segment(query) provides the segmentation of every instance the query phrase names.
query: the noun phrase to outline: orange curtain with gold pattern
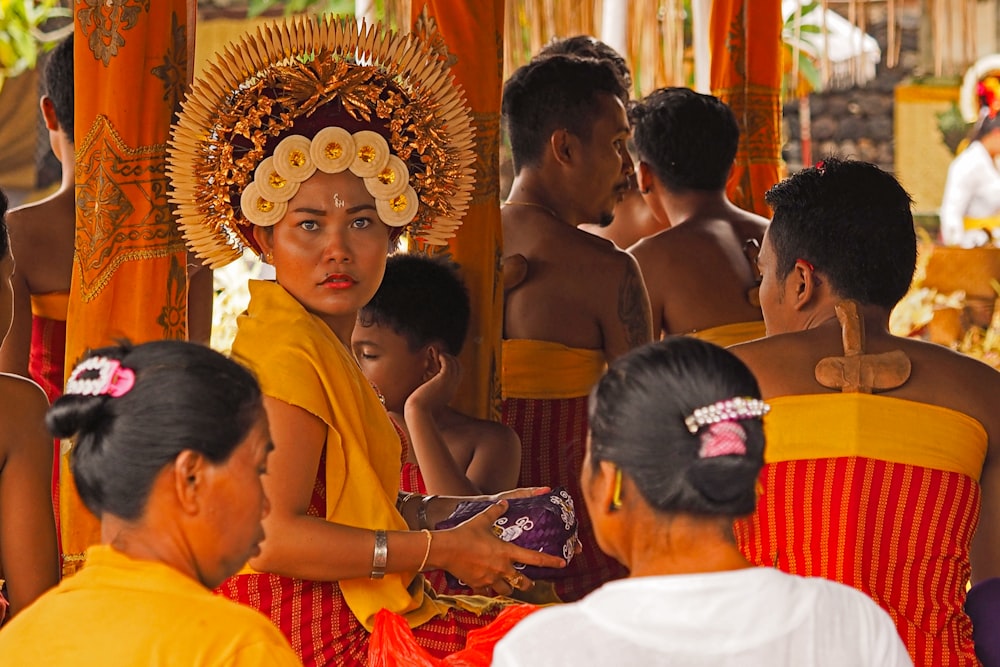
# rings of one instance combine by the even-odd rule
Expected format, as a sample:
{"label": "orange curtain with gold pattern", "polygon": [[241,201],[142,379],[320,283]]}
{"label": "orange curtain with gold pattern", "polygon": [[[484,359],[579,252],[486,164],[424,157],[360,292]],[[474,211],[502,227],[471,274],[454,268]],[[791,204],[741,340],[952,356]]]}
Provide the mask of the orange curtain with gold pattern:
{"label": "orange curtain with gold pattern", "polygon": [[[185,0],[76,0],[74,42],[76,154],[76,249],[67,321],[67,373],[84,352],[125,338],[135,343],[167,338],[184,339],[187,332],[187,275],[184,245],[168,205],[165,169],[166,145],[173,114],[188,81],[189,35],[193,35],[193,15]],[[77,570],[83,550],[100,539],[98,522],[80,503],[64,453],[61,463],[61,519],[65,574]]]}
{"label": "orange curtain with gold pattern", "polygon": [[504,12],[504,0],[413,0],[411,9],[414,26],[429,20],[435,21],[454,64],[453,71],[459,84],[464,88],[471,108],[476,134],[475,188],[470,209],[447,250],[453,260],[461,265],[472,303],[472,318],[469,335],[461,357],[463,380],[454,407],[472,416],[497,419],[500,399],[499,360],[502,326],[502,284],[500,266],[502,242],[499,202],[499,117],[502,82]]}
{"label": "orange curtain with gold pattern", "polygon": [[735,113],[741,132],[738,154],[727,185],[728,196],[740,207],[770,218],[770,210],[763,198],[764,193],[779,180],[781,139],[781,31],[782,27],[781,0],[713,0],[710,27],[712,93],[728,104]]}

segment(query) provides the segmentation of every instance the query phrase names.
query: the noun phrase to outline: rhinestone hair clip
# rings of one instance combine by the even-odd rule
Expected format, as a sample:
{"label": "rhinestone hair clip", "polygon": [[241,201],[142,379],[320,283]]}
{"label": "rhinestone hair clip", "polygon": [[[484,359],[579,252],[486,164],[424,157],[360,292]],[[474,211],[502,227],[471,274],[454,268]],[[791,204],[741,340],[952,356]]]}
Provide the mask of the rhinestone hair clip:
{"label": "rhinestone hair clip", "polygon": [[120,361],[104,357],[96,356],[85,359],[75,367],[66,385],[65,395],[85,395],[89,396],[106,395],[117,398],[123,396],[131,390],[135,382],[135,374],[133,370],[121,366]]}
{"label": "rhinestone hair clip", "polygon": [[690,433],[695,434],[701,427],[721,422],[732,421],[761,417],[769,412],[770,406],[762,400],[748,397],[733,397],[694,410],[692,414],[685,418],[685,423]]}

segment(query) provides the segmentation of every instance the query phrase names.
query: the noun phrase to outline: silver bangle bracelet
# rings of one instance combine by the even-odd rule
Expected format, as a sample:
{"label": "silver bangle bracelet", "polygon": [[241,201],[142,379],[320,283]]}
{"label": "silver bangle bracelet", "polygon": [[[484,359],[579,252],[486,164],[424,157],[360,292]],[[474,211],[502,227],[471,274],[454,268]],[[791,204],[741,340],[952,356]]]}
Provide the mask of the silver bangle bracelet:
{"label": "silver bangle bracelet", "polygon": [[371,579],[380,579],[384,577],[387,562],[388,550],[387,534],[385,530],[375,530],[375,540],[372,565],[372,570],[370,576]]}

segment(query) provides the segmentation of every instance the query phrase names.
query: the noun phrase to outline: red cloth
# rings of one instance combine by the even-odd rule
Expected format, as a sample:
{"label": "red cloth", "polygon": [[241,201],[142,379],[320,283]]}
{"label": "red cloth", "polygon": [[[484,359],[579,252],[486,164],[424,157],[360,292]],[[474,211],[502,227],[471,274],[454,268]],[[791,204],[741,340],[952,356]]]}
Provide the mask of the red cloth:
{"label": "red cloth", "polygon": [[521,471],[518,486],[527,487],[534,486],[565,487],[573,498],[578,524],[578,533],[583,549],[553,581],[556,592],[563,601],[571,602],[579,599],[608,581],[625,577],[629,573],[625,567],[601,551],[596,542],[590,519],[583,501],[580,476],[585,451],[588,421],[587,412],[588,396],[565,399],[540,399],[506,398],[502,405],[502,422],[517,431],[522,443]]}
{"label": "red cloth", "polygon": [[[288,639],[293,649],[306,667],[329,665],[348,666],[367,665],[370,636],[348,607],[336,582],[299,580],[268,573],[235,575],[224,582],[216,591],[228,598],[261,611]],[[416,629],[415,642],[432,656],[443,657],[465,647],[467,634],[472,630],[488,625],[498,615],[487,613],[481,616],[459,609],[452,609],[446,616],[435,618]],[[308,512],[310,516],[324,516],[326,507],[325,452],[321,457]]]}
{"label": "red cloth", "polygon": [[760,476],[762,491],[755,514],[734,524],[739,548],[751,562],[799,575],[822,577],[847,584],[869,595],[891,615],[915,665],[978,666],[973,644],[972,625],[963,608],[970,573],[969,548],[979,518],[980,490],[976,481],[962,474],[860,457],[784,461],[766,465]]}
{"label": "red cloth", "polygon": [[[62,394],[64,384],[66,340],[66,321],[32,315],[32,333],[29,357],[29,376],[42,388],[51,404]],[[57,534],[61,541],[59,501],[60,451],[59,439],[54,440],[52,480],[52,497],[54,514],[57,526]]]}
{"label": "red cloth", "polygon": [[532,605],[514,605],[504,609],[495,620],[487,626],[469,633],[467,644],[465,648],[444,658],[439,659],[427,653],[415,638],[403,617],[384,609],[377,613],[369,649],[370,664],[374,667],[488,667],[491,663],[495,645],[521,620],[539,608]]}
{"label": "red cloth", "polygon": [[66,322],[33,315],[32,320],[32,335],[29,360],[29,373],[32,379],[42,387],[51,404],[62,394],[64,383],[66,339]]}

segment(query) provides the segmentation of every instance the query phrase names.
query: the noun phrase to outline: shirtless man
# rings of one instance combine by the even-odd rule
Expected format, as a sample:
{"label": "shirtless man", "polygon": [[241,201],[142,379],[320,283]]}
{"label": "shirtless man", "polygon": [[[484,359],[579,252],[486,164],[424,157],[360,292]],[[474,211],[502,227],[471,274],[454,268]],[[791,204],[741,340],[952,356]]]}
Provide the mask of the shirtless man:
{"label": "shirtless man", "polygon": [[12,210],[7,216],[11,244],[17,259],[17,268],[12,280],[14,295],[14,316],[10,333],[0,349],[0,370],[32,378],[44,389],[51,402],[61,394],[64,380],[66,310],[71,281],[75,234],[73,39],[72,34],[49,54],[44,71],[45,94],[41,97],[40,106],[49,134],[51,148],[62,166],[62,181],[57,191],[44,200]]}
{"label": "shirtless man", "polygon": [[767,219],[736,207],[726,196],[726,181],[735,158],[739,136],[738,124],[731,110],[717,98],[682,88],[666,88],[655,91],[629,109],[639,159],[638,170],[639,189],[654,215],[669,228],[632,246],[630,250],[640,265],[652,306],[654,339],[663,334],[691,334],[723,346],[764,336],[762,316],[755,299],[756,273],[746,251],[747,244],[759,244],[767,225]]}
{"label": "shirtless man", "polygon": [[847,583],[871,595],[893,618],[916,664],[974,664],[972,625],[962,609],[970,568],[973,584],[1000,574],[1000,373],[977,360],[932,343],[890,335],[888,314],[908,289],[915,266],[916,244],[909,197],[892,176],[865,162],[827,160],[776,185],[765,197],[775,212],[759,255],[761,301],[768,337],[730,348],[750,367],[772,409],[765,421],[768,448],[756,514],[737,524],[737,540],[750,561],[807,576],[822,576]]}
{"label": "shirtless man", "polygon": [[[648,299],[635,260],[608,241],[577,229],[582,222],[609,222],[628,185],[634,167],[624,145],[630,133],[624,106],[625,91],[613,68],[607,62],[556,55],[524,65],[505,83],[502,110],[512,148],[515,178],[502,214],[507,291],[505,295],[503,358],[503,421],[517,432],[522,441],[521,486],[565,486],[575,498],[580,498],[579,477],[585,448],[587,395],[608,362],[635,346],[650,341],[651,333]],[[598,550],[582,503],[577,504],[583,552],[570,563],[556,583],[556,592],[566,601],[577,599],[605,581],[626,574],[623,568]],[[523,269],[523,277],[511,277],[515,267]]]}

